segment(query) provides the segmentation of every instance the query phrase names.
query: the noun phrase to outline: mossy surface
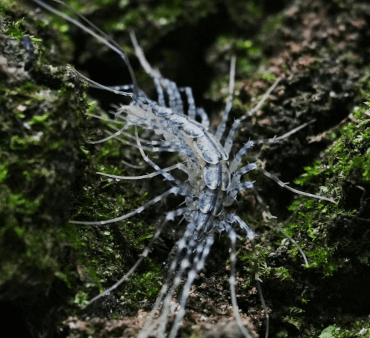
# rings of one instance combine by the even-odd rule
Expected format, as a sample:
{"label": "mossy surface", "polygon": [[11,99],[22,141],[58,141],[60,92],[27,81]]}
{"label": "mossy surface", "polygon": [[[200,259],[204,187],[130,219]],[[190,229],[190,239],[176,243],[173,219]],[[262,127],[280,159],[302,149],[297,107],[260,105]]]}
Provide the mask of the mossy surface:
{"label": "mossy surface", "polygon": [[[0,137],[1,141],[0,160],[0,217],[1,221],[0,238],[0,290],[1,307],[7,314],[6,321],[18,326],[15,333],[24,330],[31,332],[36,336],[55,332],[55,320],[62,317],[74,286],[78,281],[77,267],[81,242],[74,226],[67,224],[74,201],[77,182],[86,163],[86,158],[80,148],[82,137],[81,132],[85,119],[83,114],[87,107],[84,86],[70,67],[65,65],[66,57],[60,58],[60,65],[46,47],[47,33],[51,39],[54,32],[45,33],[45,29],[16,2],[9,1],[1,4],[2,22],[0,36],[1,51],[0,52],[1,76],[0,95]],[[45,61],[54,59],[53,65]],[[37,35],[42,28],[44,34]]]}

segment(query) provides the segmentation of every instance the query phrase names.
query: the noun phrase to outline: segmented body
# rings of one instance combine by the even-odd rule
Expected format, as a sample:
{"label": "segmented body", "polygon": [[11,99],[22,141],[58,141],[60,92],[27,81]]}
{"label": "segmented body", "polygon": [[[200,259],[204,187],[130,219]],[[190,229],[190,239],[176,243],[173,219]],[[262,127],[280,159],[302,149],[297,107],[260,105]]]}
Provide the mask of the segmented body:
{"label": "segmented body", "polygon": [[[209,128],[209,118],[203,109],[196,107],[190,88],[178,88],[175,83],[161,77],[152,70],[136,41],[135,37],[131,34],[136,53],[146,72],[151,75],[156,86],[158,97],[158,102],[149,99],[138,87],[126,55],[114,42],[110,42],[102,32],[97,33],[38,0],[33,0],[40,5],[69,20],[100,40],[119,54],[128,65],[132,78],[133,84],[114,88],[106,87],[82,76],[94,87],[130,97],[132,101],[130,105],[123,105],[117,108],[113,122],[121,123],[125,121],[125,126],[109,137],[89,143],[100,143],[119,136],[131,126],[138,126],[144,129],[150,129],[164,139],[143,144],[136,132],[135,139],[143,158],[157,172],[140,178],[161,175],[172,184],[171,188],[135,211],[112,219],[89,222],[79,221],[70,221],[77,224],[105,224],[117,222],[142,212],[150,205],[158,202],[170,194],[177,194],[185,197],[185,207],[180,208],[166,213],[166,220],[172,220],[177,216],[183,215],[188,223],[183,236],[177,243],[176,256],[169,269],[169,275],[174,274],[175,278],[168,277],[163,286],[152,312],[139,337],[143,338],[154,334],[159,337],[165,336],[169,305],[176,290],[180,284],[185,271],[187,277],[179,302],[179,307],[169,337],[175,338],[185,311],[185,307],[190,288],[197,275],[203,268],[216,234],[225,231],[229,236],[231,243],[231,265],[230,288],[234,314],[241,330],[246,338],[251,336],[244,327],[237,309],[235,290],[235,245],[237,236],[232,226],[235,224],[241,227],[250,241],[254,242],[254,233],[239,216],[224,210],[235,201],[238,192],[244,189],[254,189],[251,181],[241,182],[242,175],[257,169],[283,187],[308,196],[334,202],[327,198],[296,191],[254,163],[239,168],[243,157],[256,142],[249,141],[240,149],[232,160],[229,159],[235,132],[243,120],[258,110],[278,83],[277,80],[254,109],[234,122],[223,144],[222,140],[232,103],[232,95],[234,84],[235,58],[232,59],[229,98],[222,121],[216,130],[212,132]],[[155,151],[166,151],[179,153],[184,162],[168,168],[162,169],[145,155],[144,149]],[[132,269],[116,284],[90,301],[92,302],[102,297],[126,280],[149,252],[150,246],[159,235],[161,229],[158,229],[149,245],[144,251],[142,256]],[[168,172],[174,169],[180,169],[188,175],[188,182],[182,182]],[[304,127],[306,124],[280,137],[257,142],[278,142]],[[153,315],[162,305],[162,315],[152,323]],[[188,111],[186,116],[181,91],[186,96]],[[105,175],[123,179],[128,178],[111,175]],[[262,201],[258,193],[254,191],[258,200]],[[195,120],[197,116],[201,119],[201,124]],[[166,106],[165,94],[170,106]]]}
{"label": "segmented body", "polygon": [[[109,220],[89,222],[72,222],[79,224],[105,224],[120,221],[143,211],[148,206],[158,202],[170,194],[184,195],[186,207],[167,212],[165,220],[172,220],[177,216],[183,215],[187,222],[186,232],[178,242],[176,256],[170,267],[170,274],[174,273],[177,277],[170,283],[170,277],[164,285],[152,314],[156,312],[162,303],[163,309],[162,316],[152,324],[150,318],[139,337],[146,337],[155,327],[158,338],[164,335],[169,306],[175,291],[179,285],[184,272],[189,270],[180,301],[180,307],[169,337],[174,338],[184,313],[184,309],[190,288],[197,275],[203,268],[216,234],[226,231],[231,241],[232,254],[230,258],[233,270],[235,262],[235,245],[237,236],[231,225],[236,224],[242,228],[250,241],[254,242],[254,233],[240,217],[232,213],[227,213],[224,208],[230,206],[236,198],[238,192],[244,189],[253,189],[253,182],[249,181],[241,182],[242,175],[256,169],[277,182],[281,186],[297,192],[261,168],[255,162],[238,169],[243,157],[256,142],[248,141],[230,162],[229,157],[235,132],[241,122],[259,108],[277,84],[278,80],[271,87],[259,104],[249,113],[234,122],[223,145],[221,141],[226,126],[227,116],[231,108],[231,101],[228,103],[223,120],[215,132],[208,130],[208,117],[204,111],[200,115],[202,124],[194,120],[197,110],[189,88],[181,89],[187,94],[188,114],[184,114],[180,91],[174,82],[154,77],[158,94],[158,103],[140,94],[132,96],[132,105],[123,105],[116,110],[114,118],[126,120],[126,125],[108,138],[118,137],[124,130],[133,125],[146,129],[151,129],[158,135],[162,136],[164,140],[147,142],[146,148],[153,151],[167,151],[178,152],[183,159],[185,164],[180,163],[169,168],[162,169],[148,158],[145,154],[140,140],[136,134],[137,145],[145,161],[167,180],[173,184],[172,188],[135,211],[125,215]],[[243,327],[237,308],[234,284],[235,276],[232,270],[230,282],[234,314],[245,337],[250,337],[249,332]],[[167,172],[172,169],[179,169],[185,172],[189,178],[188,182],[180,181]],[[280,137],[257,142],[279,142],[306,125],[302,126]],[[92,302],[111,291],[129,276],[130,273],[112,287],[92,300]],[[160,82],[164,81],[170,107],[166,107],[164,96]],[[302,194],[326,200],[331,199],[300,192]],[[114,175],[105,175],[123,179],[128,178]],[[144,250],[143,256],[148,255],[149,249]],[[116,91],[128,87],[110,89]],[[231,68],[235,67],[235,58]],[[260,201],[260,196],[254,191]],[[258,272],[255,277],[258,281]]]}

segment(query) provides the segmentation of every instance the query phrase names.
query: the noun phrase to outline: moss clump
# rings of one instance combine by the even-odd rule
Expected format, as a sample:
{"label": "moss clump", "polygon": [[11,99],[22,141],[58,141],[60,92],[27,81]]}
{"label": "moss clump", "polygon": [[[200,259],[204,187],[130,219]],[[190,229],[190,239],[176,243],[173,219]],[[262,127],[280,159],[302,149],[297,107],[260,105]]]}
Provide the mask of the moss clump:
{"label": "moss clump", "polygon": [[[275,252],[271,252],[271,262],[265,266],[276,266],[280,259],[288,260],[284,265],[295,282],[291,285],[285,283],[284,290],[286,297],[283,302],[290,310],[290,315],[282,320],[314,335],[320,334],[320,325],[331,325],[321,333],[320,337],[356,337],[361,330],[366,333],[368,329],[365,319],[368,314],[368,300],[370,295],[366,286],[369,280],[370,256],[369,246],[370,236],[368,229],[369,223],[369,214],[368,193],[370,186],[368,174],[370,128],[370,111],[365,107],[355,107],[351,116],[352,121],[340,130],[340,136],[325,153],[325,158],[306,168],[306,172],[295,182],[306,187],[310,184],[320,188],[320,195],[329,196],[337,201],[337,205],[301,197],[295,201],[290,208],[294,213],[284,228],[287,233],[297,240],[307,256],[309,263],[308,269],[300,267],[300,273],[296,270],[302,259],[297,249],[286,240],[282,241]],[[265,274],[273,290],[280,286],[269,274]],[[291,288],[292,295],[286,292]],[[282,280],[285,274],[277,278]],[[363,94],[366,99],[369,94]]]}
{"label": "moss clump", "polygon": [[27,329],[36,335],[51,335],[55,328],[55,320],[61,315],[56,310],[66,305],[71,291],[67,289],[78,283],[77,265],[81,243],[74,226],[68,224],[72,205],[74,192],[78,189],[78,181],[84,166],[85,156],[79,147],[82,139],[81,130],[85,120],[82,114],[87,108],[84,86],[70,67],[60,67],[49,65],[47,52],[41,59],[42,50],[39,37],[30,37],[40,29],[31,13],[27,13],[17,4],[6,2],[1,13],[8,16],[1,27],[0,38],[0,140],[0,217],[1,221],[0,238],[0,300],[15,309],[16,313],[9,312],[9,318],[17,318],[20,328],[22,322],[26,323]]}

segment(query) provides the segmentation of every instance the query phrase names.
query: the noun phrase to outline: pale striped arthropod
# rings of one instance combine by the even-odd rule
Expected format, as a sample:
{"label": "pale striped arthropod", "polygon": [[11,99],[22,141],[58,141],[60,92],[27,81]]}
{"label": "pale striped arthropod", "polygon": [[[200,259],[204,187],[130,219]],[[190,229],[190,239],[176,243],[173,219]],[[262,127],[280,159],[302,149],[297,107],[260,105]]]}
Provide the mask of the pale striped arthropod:
{"label": "pale striped arthropod", "polygon": [[[163,337],[167,334],[166,329],[167,319],[174,294],[185,277],[185,282],[178,300],[179,306],[168,337],[175,338],[182,321],[188,296],[193,282],[204,267],[216,234],[226,232],[231,242],[230,247],[230,289],[233,312],[239,327],[245,337],[252,337],[244,326],[238,310],[235,288],[236,233],[232,225],[239,226],[254,246],[254,231],[237,214],[227,212],[226,208],[233,204],[239,191],[246,189],[253,190],[267,216],[277,225],[258,193],[254,188],[254,182],[250,181],[241,182],[242,176],[253,170],[258,170],[284,188],[305,196],[334,202],[332,199],[295,190],[272,175],[255,163],[240,167],[244,155],[256,144],[280,142],[306,126],[308,122],[282,136],[266,140],[248,141],[231,160],[230,155],[236,130],[244,120],[258,111],[278,83],[279,79],[273,84],[260,101],[249,113],[234,121],[228,135],[224,138],[228,117],[232,107],[236,58],[231,57],[229,97],[221,123],[215,130],[211,130],[209,117],[203,109],[196,106],[190,87],[179,88],[176,83],[162,77],[152,69],[139,45],[133,32],[129,32],[137,56],[145,71],[153,78],[158,96],[157,101],[150,99],[138,86],[135,75],[126,55],[120,47],[105,34],[82,16],[77,13],[85,22],[84,24],[69,17],[39,0],[32,0],[41,6],[73,23],[99,40],[121,56],[131,74],[131,84],[117,87],[106,87],[79,74],[93,87],[129,97],[132,102],[128,105],[122,105],[117,108],[111,122],[125,124],[117,132],[103,139],[89,142],[94,143],[105,142],[124,134],[129,127],[133,126],[151,130],[163,139],[152,141],[140,139],[136,131],[131,137],[137,142],[131,145],[139,149],[143,159],[155,170],[152,174],[135,177],[125,177],[99,173],[107,176],[119,179],[143,179],[161,175],[172,185],[168,190],[132,212],[112,219],[89,222],[79,221],[70,221],[75,224],[98,225],[113,223],[126,219],[142,212],[151,205],[155,204],[171,194],[184,196],[184,206],[175,210],[166,212],[166,221],[172,220],[181,215],[187,223],[184,235],[177,241],[175,258],[170,265],[168,274],[152,311],[139,335],[140,338],[151,336]],[[144,150],[159,152],[174,152],[179,154],[184,162],[162,169],[145,154]],[[148,254],[153,243],[160,234],[162,226],[158,228],[149,244],[133,268],[114,285],[91,300],[90,303],[108,294],[125,281]],[[184,182],[174,177],[170,172],[176,169],[181,170],[188,176],[188,180]],[[307,264],[306,257],[294,240],[284,233],[298,248]],[[255,279],[260,292],[258,271],[255,271]],[[154,319],[154,315],[161,307],[162,311],[158,318]],[[184,111],[183,97],[186,98],[187,112]],[[265,308],[267,323],[266,337],[268,334],[268,313]]]}

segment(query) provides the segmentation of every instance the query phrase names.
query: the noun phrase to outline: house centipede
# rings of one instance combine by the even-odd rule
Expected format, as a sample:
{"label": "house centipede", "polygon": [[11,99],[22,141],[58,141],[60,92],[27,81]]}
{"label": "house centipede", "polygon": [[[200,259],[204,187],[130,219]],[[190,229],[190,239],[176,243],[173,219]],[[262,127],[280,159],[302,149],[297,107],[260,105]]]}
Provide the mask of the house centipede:
{"label": "house centipede", "polygon": [[[252,336],[244,326],[238,310],[235,286],[236,241],[238,236],[232,225],[239,226],[254,247],[255,233],[236,213],[227,213],[225,208],[231,206],[237,198],[238,192],[247,189],[253,191],[263,210],[272,223],[298,248],[307,266],[307,259],[298,244],[281,229],[269,211],[255,187],[253,181],[241,181],[242,176],[254,170],[258,171],[284,188],[298,194],[335,203],[332,199],[299,191],[291,187],[268,172],[255,162],[241,167],[242,159],[253,146],[259,144],[281,142],[314,121],[306,123],[281,136],[263,140],[249,141],[230,159],[235,133],[243,121],[258,111],[281,80],[277,79],[254,108],[234,122],[225,138],[226,126],[232,107],[236,61],[236,57],[231,57],[229,92],[227,104],[221,122],[214,132],[210,126],[210,120],[203,108],[197,107],[190,87],[178,87],[176,83],[164,78],[150,66],[132,30],[130,36],[136,55],[147,74],[153,79],[159,101],[152,100],[139,88],[133,69],[125,52],[109,37],[80,14],[73,10],[84,22],[83,24],[39,0],[32,1],[74,24],[96,38],[120,56],[130,72],[132,84],[115,87],[107,87],[79,74],[91,87],[128,97],[132,102],[128,105],[122,105],[117,108],[109,122],[123,124],[116,132],[102,139],[88,142],[94,144],[105,142],[124,134],[130,136],[133,140],[132,146],[138,148],[144,161],[155,170],[152,174],[134,177],[128,177],[98,173],[108,177],[120,179],[143,179],[161,175],[172,187],[132,212],[112,219],[88,222],[71,220],[73,224],[100,225],[118,222],[138,214],[172,194],[183,196],[185,206],[166,212],[165,222],[159,226],[139,259],[126,275],[115,284],[91,300],[90,304],[110,293],[130,277],[140,263],[147,257],[154,242],[158,238],[165,223],[181,215],[187,222],[184,234],[176,243],[175,257],[169,266],[168,275],[152,310],[138,338],[145,338],[154,333],[158,337],[165,337],[167,319],[170,309],[170,303],[185,274],[186,278],[180,297],[178,309],[168,337],[175,338],[184,316],[186,303],[192,284],[204,267],[216,235],[225,232],[230,240],[230,289],[233,314],[241,331],[246,338]],[[183,162],[162,169],[146,155],[145,151],[178,153]],[[140,139],[136,127],[151,131],[163,138],[153,141]],[[258,272],[255,270],[255,281],[260,294],[266,317],[266,338],[268,335],[269,319],[262,295]],[[184,182],[169,173],[176,169],[188,175],[188,181]],[[134,135],[126,134],[128,127],[135,127]],[[186,99],[188,111],[184,111],[183,95]],[[158,318],[154,319],[154,315],[162,307],[162,312]],[[71,9],[60,0],[53,0],[57,2]]]}

